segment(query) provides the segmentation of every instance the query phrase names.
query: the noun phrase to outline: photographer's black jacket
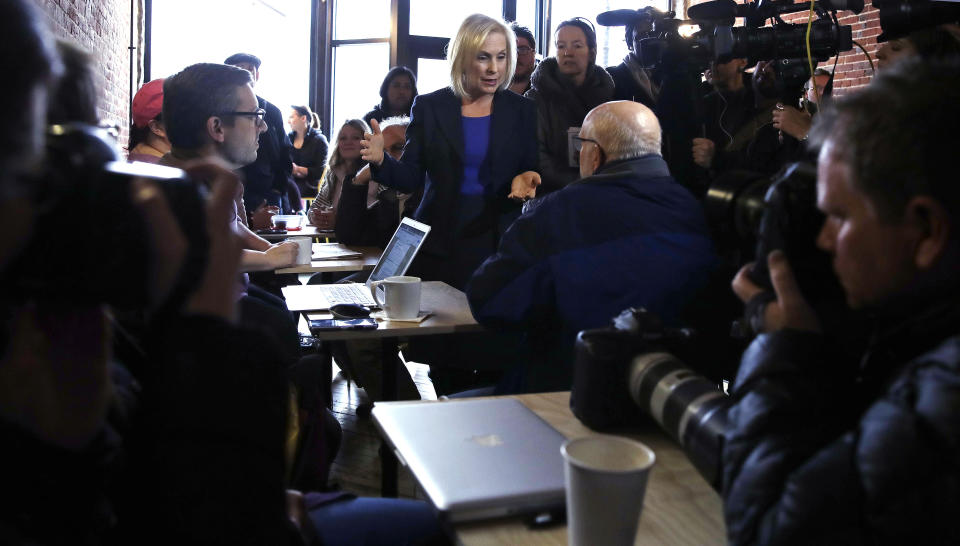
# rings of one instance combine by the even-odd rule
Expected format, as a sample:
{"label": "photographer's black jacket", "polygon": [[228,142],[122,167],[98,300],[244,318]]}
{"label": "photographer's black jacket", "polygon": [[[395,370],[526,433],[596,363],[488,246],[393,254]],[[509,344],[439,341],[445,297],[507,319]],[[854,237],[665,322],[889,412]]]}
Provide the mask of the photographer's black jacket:
{"label": "photographer's black jacket", "polygon": [[759,336],[745,353],[733,393],[735,404],[730,411],[731,428],[726,437],[723,492],[729,544],[959,544],[960,540],[960,372],[960,316],[956,298],[950,298],[897,325],[879,330],[861,363],[841,361],[820,335],[787,330]]}

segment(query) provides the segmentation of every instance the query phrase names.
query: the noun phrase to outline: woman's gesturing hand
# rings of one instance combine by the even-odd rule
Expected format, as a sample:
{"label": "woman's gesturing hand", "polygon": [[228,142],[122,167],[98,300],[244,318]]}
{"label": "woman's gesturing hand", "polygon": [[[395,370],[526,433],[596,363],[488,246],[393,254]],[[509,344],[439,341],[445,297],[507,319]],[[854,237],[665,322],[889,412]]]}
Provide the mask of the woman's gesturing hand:
{"label": "woman's gesturing hand", "polygon": [[364,138],[361,142],[361,158],[370,163],[378,166],[382,164],[384,156],[384,143],[382,133],[379,124],[375,119],[371,119],[370,123],[373,133],[365,133]]}

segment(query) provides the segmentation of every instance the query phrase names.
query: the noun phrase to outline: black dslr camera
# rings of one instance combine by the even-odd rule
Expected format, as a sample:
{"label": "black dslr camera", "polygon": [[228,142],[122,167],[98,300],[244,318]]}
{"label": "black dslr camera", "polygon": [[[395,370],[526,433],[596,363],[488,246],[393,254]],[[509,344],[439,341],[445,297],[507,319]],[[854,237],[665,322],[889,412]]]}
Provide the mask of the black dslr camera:
{"label": "black dslr camera", "polygon": [[692,341],[694,334],[690,330],[664,328],[657,316],[643,309],[628,309],[613,319],[610,327],[583,331],[577,337],[573,387],[571,395],[571,410],[580,421],[592,429],[605,430],[639,423],[648,418],[656,422],[682,446],[696,467],[713,486],[720,486],[720,453],[724,432],[727,428],[726,409],[730,403],[716,384],[692,370],[678,357]]}
{"label": "black dslr camera", "polygon": [[130,182],[135,176],[159,180],[171,209],[188,241],[187,257],[169,299],[170,304],[186,298],[195,288],[206,265],[208,242],[206,234],[204,200],[198,185],[187,179],[182,170],[142,163],[127,163],[121,160],[114,140],[105,129],[81,124],[53,125],[48,131],[44,165],[28,184],[37,213],[32,236],[19,256],[4,272],[0,284],[3,300],[12,301],[28,298],[65,303],[106,303],[123,310],[141,309],[148,303],[149,280],[153,269],[150,236],[144,219],[131,202]]}

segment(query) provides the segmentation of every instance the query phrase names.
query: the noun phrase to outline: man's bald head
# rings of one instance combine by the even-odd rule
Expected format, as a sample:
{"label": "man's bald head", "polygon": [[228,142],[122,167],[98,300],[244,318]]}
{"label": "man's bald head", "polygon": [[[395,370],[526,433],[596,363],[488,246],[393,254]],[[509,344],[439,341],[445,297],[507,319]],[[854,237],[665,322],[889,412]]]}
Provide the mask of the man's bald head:
{"label": "man's bald head", "polygon": [[[591,146],[585,146],[581,153],[581,176],[589,176],[605,163],[614,160],[629,159],[651,154],[661,155],[661,131],[659,123],[654,113],[644,105],[630,101],[614,101],[602,104],[590,111],[584,120],[580,133],[581,139],[596,141],[601,150],[593,150]],[[595,153],[602,150],[602,154]]]}

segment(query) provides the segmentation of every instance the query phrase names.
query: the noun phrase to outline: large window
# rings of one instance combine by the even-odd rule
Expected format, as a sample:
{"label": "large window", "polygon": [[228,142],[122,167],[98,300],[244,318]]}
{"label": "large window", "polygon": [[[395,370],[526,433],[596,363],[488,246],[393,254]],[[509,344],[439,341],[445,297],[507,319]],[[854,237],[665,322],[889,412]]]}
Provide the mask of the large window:
{"label": "large window", "polygon": [[335,47],[333,53],[333,71],[334,77],[333,94],[333,123],[330,128],[331,138],[335,139],[340,127],[347,119],[360,118],[381,101],[379,90],[384,76],[389,68],[389,43],[384,42],[342,45]]}
{"label": "large window", "polygon": [[464,19],[471,14],[478,13],[492,16],[501,17],[503,12],[503,0],[472,0],[468,2],[461,2],[446,0],[410,0],[410,34],[422,36],[433,36],[447,38],[451,38],[455,35]]}
{"label": "large window", "polygon": [[334,0],[331,51],[330,55],[332,82],[330,96],[332,107],[328,115],[333,118],[330,126],[324,128],[334,141],[340,128],[347,119],[360,118],[381,101],[379,90],[383,78],[390,66],[391,0]]}
{"label": "large window", "polygon": [[150,78],[167,77],[192,64],[203,62],[221,63],[229,55],[239,52],[253,53],[261,59],[260,79],[256,86],[256,93],[279,107],[285,118],[290,104],[307,104],[310,100],[311,0],[160,0],[152,3]]}

